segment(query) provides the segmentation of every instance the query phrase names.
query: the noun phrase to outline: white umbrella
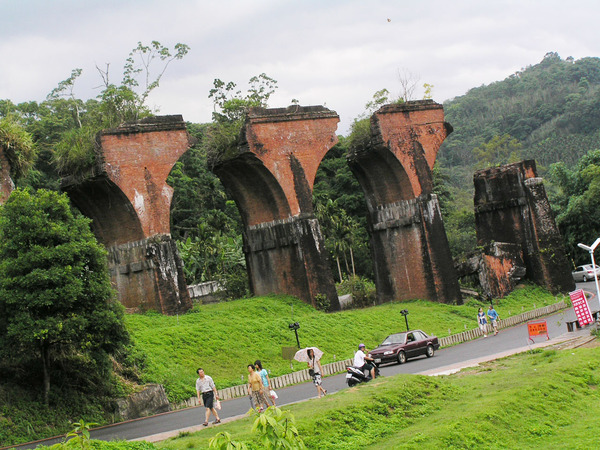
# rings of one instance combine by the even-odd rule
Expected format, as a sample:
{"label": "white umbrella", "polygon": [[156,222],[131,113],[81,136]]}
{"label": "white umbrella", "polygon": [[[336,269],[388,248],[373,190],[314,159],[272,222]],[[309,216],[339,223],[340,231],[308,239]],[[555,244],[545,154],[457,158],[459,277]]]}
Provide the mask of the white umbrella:
{"label": "white umbrella", "polygon": [[300,362],[307,362],[309,361],[308,352],[309,349],[312,349],[314,354],[315,360],[320,360],[323,354],[323,351],[322,351],[316,347],[308,347],[299,350],[295,353],[294,358],[296,360]]}

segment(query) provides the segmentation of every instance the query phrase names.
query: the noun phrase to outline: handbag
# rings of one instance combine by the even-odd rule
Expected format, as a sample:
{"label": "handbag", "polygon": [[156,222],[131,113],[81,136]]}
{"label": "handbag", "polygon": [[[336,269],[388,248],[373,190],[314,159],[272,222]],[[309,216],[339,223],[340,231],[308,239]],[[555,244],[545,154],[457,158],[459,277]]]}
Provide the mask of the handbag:
{"label": "handbag", "polygon": [[216,410],[221,410],[221,403],[219,399],[218,398],[215,402],[214,406]]}
{"label": "handbag", "polygon": [[269,392],[269,394],[273,399],[277,399],[278,397],[278,396],[274,390],[272,388]]}
{"label": "handbag", "polygon": [[314,369],[315,365],[315,360],[313,355],[312,362],[312,366],[314,367],[309,368],[309,375],[312,377],[314,377],[315,373]]}

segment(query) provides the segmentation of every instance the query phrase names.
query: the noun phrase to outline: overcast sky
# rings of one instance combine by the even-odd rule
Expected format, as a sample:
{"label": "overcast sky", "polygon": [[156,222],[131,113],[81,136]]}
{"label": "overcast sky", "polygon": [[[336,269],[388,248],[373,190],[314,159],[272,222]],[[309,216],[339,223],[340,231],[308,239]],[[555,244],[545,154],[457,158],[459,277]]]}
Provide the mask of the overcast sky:
{"label": "overcast sky", "polygon": [[556,51],[562,58],[600,56],[600,1],[463,0],[383,0],[379,1],[303,0],[229,0],[213,1],[191,0],[0,0],[0,99],[9,99],[16,103],[32,100],[40,101],[76,68],[84,69],[75,89],[76,96],[86,99],[97,95],[101,79],[95,67],[110,65],[113,82],[119,81],[125,59],[138,42],[149,43],[154,39],[172,48],[178,41],[190,46],[189,54],[169,67],[148,105],[161,108],[159,114],[182,114],[187,122],[209,122],[213,106],[208,94],[215,78],[234,82],[245,92],[248,79],[263,72],[278,81],[279,88],[270,101],[270,107],[288,106],[294,98],[302,105],[324,105],[340,114],[339,134],[346,134],[349,126],[377,90],[386,88],[396,95],[400,93],[399,72],[410,72],[421,81],[414,97],[423,98],[422,83],[433,84],[433,100],[440,102],[464,94],[471,88],[503,79],[516,71],[539,62],[547,52]]}

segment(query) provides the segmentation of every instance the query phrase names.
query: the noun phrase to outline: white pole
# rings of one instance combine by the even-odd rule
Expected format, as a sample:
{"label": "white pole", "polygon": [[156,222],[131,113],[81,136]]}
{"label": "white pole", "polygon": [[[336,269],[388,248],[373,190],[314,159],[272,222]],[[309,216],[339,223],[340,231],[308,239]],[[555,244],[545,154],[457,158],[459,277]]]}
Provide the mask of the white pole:
{"label": "white pole", "polygon": [[593,250],[590,252],[592,263],[592,265],[594,272],[595,283],[596,287],[597,299],[599,303],[599,308],[597,316],[597,320],[600,320],[600,290],[597,272],[595,262]]}

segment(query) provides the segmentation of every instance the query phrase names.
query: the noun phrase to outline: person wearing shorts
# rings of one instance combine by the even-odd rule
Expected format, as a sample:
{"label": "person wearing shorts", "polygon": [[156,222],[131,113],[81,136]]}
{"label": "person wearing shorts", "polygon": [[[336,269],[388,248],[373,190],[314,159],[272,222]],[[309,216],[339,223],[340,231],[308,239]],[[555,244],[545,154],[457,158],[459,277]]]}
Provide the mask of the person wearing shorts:
{"label": "person wearing shorts", "polygon": [[488,317],[492,326],[494,332],[494,336],[498,334],[498,330],[497,321],[499,320],[499,316],[495,309],[490,304],[487,314]]}
{"label": "person wearing shorts", "polygon": [[202,397],[202,404],[206,407],[205,421],[202,425],[207,427],[211,411],[215,418],[214,424],[222,423],[214,406],[215,397],[218,400],[217,390],[212,378],[204,373],[203,368],[198,368],[197,371],[199,377],[196,381],[196,387],[198,402],[200,403]]}

